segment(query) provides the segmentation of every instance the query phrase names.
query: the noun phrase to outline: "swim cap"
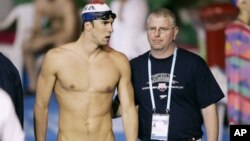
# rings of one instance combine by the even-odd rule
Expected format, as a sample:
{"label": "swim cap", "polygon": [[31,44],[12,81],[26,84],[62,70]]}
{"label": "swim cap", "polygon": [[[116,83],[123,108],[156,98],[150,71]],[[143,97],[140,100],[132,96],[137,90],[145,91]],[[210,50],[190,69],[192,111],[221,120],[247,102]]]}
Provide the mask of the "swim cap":
{"label": "swim cap", "polygon": [[82,11],[81,18],[82,16],[82,21],[85,22],[91,21],[99,19],[104,20],[108,20],[110,17],[114,19],[116,18],[116,14],[113,13],[108,5],[104,3],[100,2],[93,2],[91,3],[90,3],[86,5],[85,6]]}

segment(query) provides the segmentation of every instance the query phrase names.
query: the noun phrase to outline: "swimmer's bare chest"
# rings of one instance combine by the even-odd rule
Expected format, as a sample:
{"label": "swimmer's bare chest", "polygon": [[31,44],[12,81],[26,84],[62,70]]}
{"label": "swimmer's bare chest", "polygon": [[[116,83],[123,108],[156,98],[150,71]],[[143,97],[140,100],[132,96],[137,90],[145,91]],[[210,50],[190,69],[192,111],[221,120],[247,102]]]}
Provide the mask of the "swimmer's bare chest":
{"label": "swimmer's bare chest", "polygon": [[114,90],[117,84],[119,79],[119,74],[115,67],[110,66],[90,65],[82,64],[82,66],[76,66],[73,68],[66,68],[62,70],[57,74],[58,76],[55,87],[57,98],[61,109],[60,110],[61,115],[60,120],[61,122],[59,123],[61,134],[66,134],[70,138],[74,138],[74,140],[83,139],[97,141],[101,140],[106,141],[113,141],[114,139],[112,129],[112,121],[110,113],[111,104]]}

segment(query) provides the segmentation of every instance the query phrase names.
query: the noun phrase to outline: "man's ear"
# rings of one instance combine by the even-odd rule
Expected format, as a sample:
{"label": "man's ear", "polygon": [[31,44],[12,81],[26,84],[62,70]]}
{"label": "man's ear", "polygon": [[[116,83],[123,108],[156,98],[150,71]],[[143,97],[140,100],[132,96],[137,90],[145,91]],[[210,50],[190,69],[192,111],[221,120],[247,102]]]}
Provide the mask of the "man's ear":
{"label": "man's ear", "polygon": [[93,23],[91,22],[85,22],[84,25],[83,25],[85,30],[88,31],[92,28],[93,28]]}
{"label": "man's ear", "polygon": [[174,30],[175,30],[174,36],[174,40],[176,40],[179,30],[178,26],[177,28],[176,26]]}

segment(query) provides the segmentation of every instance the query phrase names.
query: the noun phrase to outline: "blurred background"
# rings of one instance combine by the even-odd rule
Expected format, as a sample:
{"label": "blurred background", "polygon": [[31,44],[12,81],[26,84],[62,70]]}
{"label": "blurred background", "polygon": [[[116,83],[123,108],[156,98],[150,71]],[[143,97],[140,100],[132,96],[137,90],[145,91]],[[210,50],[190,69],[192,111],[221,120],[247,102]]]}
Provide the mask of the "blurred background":
{"label": "blurred background", "polygon": [[[223,91],[226,97],[219,102],[218,106],[220,126],[220,141],[229,141],[229,134],[227,114],[227,81],[225,69],[225,29],[229,23],[235,20],[239,11],[237,7],[232,4],[232,1],[228,0],[108,0],[104,0],[118,16],[114,24],[114,31],[110,42],[110,46],[124,53],[131,59],[149,50],[149,45],[146,38],[146,34],[145,23],[147,14],[152,10],[161,7],[166,7],[174,11],[177,17],[177,22],[180,29],[177,41],[177,46],[196,53],[206,60]],[[24,36],[29,35],[33,27],[35,6],[33,0],[0,0],[0,51],[10,59],[18,69],[22,80],[24,91],[24,128],[26,137],[26,141],[34,141],[33,124],[33,110],[35,95],[35,90],[29,90],[31,81],[27,70],[24,66],[25,60],[23,54],[23,50],[26,39]],[[58,118],[57,120],[58,108],[54,95],[51,99],[49,115],[48,138],[49,141],[56,140],[57,126]],[[116,139],[119,141],[125,141],[121,122],[119,118],[113,120],[114,124],[113,123]],[[88,1],[86,0],[71,0],[76,6],[78,13],[78,18],[80,19],[81,10]],[[38,72],[41,64],[41,59],[37,59],[35,69],[32,71]],[[121,6],[121,1],[126,1],[122,9]],[[42,22],[46,22],[46,18],[44,18]],[[44,26],[49,26],[49,21],[48,23]],[[18,32],[20,32],[21,36],[19,37]],[[44,54],[40,54],[38,58]]]}

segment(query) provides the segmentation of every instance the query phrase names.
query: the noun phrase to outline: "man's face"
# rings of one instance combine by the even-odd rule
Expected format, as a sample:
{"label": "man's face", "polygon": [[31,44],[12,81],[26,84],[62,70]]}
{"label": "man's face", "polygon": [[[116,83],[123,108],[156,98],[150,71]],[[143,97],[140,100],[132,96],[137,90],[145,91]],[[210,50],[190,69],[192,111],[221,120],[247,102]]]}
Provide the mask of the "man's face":
{"label": "man's face", "polygon": [[178,32],[178,28],[174,26],[170,19],[165,17],[152,14],[152,15],[149,16],[147,23],[147,34],[148,40],[151,46],[151,49],[154,50],[166,50],[172,45],[173,45],[175,39]]}
{"label": "man's face", "polygon": [[112,25],[114,20],[111,18],[107,19],[109,20],[94,20],[93,23],[93,27],[92,34],[95,39],[96,43],[99,45],[107,45],[109,42],[112,31],[113,33],[113,29]]}

